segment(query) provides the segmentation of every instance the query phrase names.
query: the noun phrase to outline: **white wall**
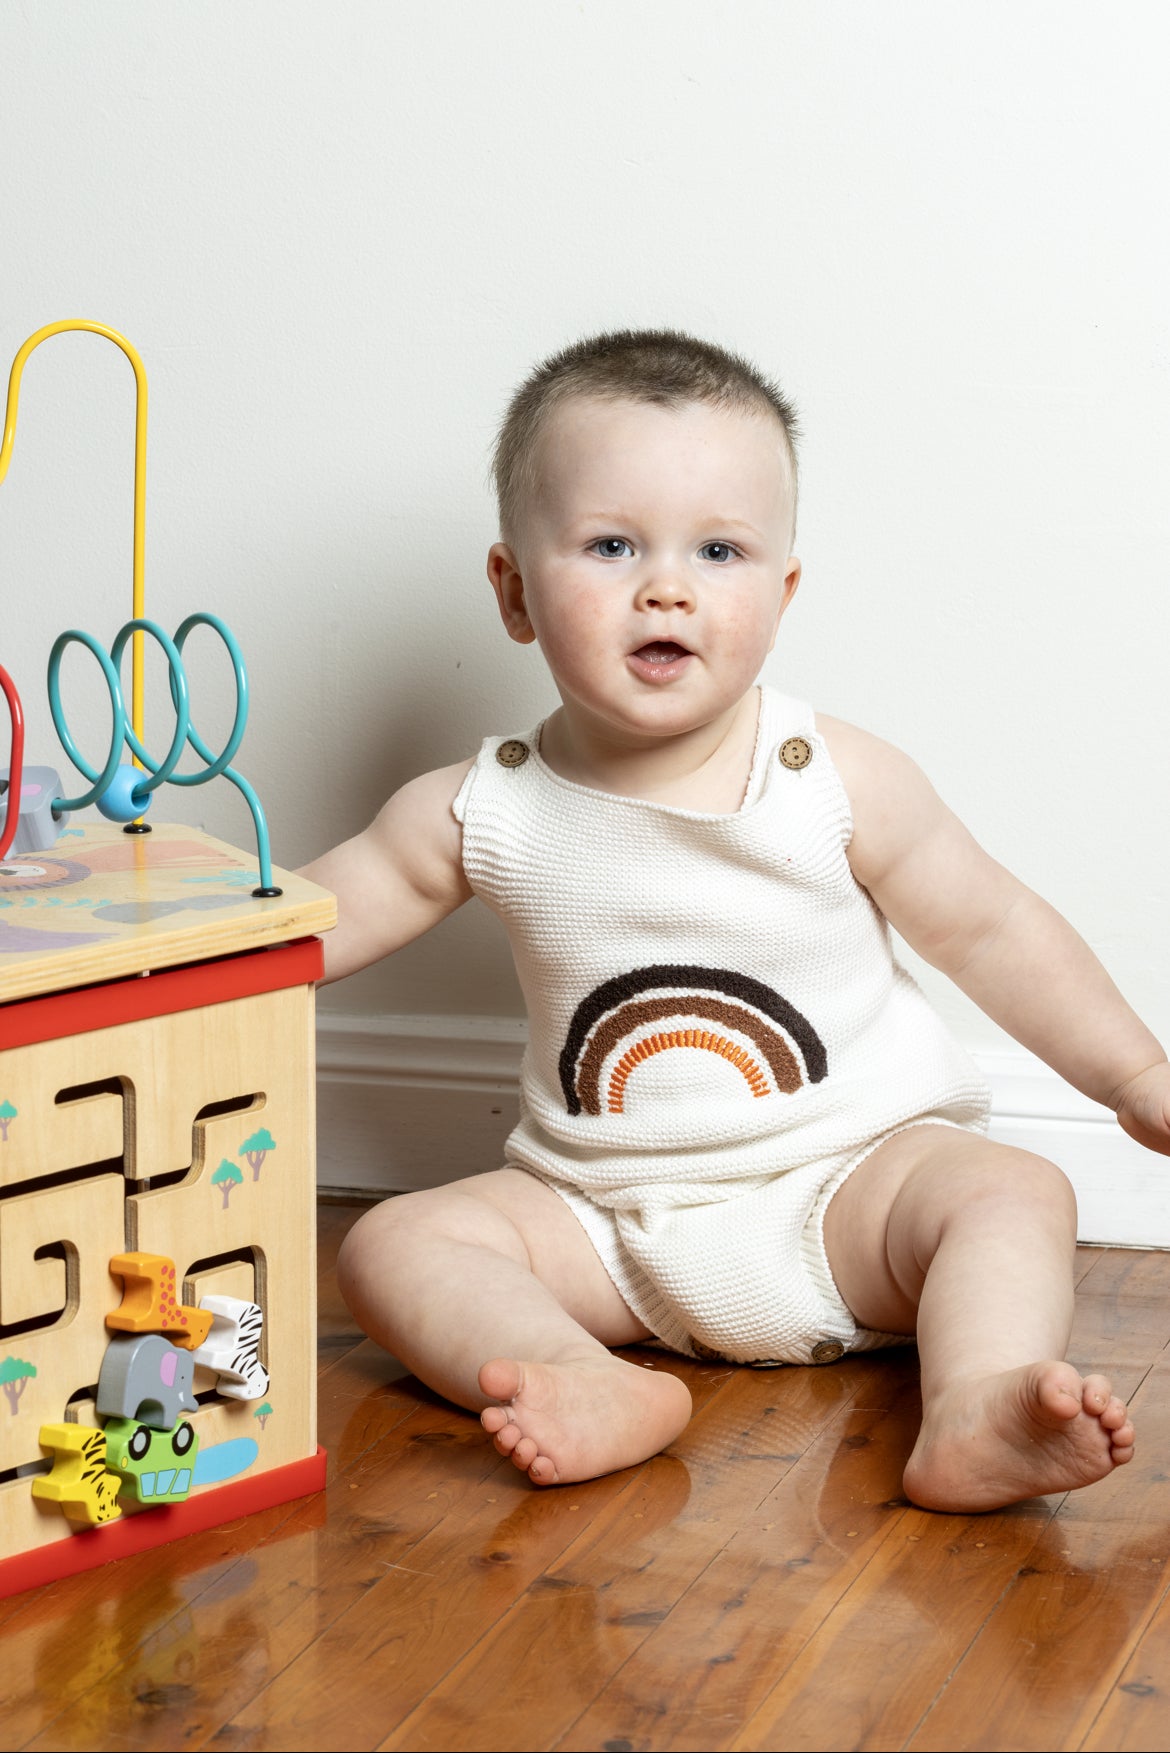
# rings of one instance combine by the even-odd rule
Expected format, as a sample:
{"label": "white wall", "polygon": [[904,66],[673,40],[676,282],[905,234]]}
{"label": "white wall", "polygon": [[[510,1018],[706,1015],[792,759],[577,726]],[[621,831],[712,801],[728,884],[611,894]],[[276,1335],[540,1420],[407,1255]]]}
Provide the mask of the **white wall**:
{"label": "white wall", "polygon": [[[802,586],[769,678],[910,748],[990,849],[1066,911],[1162,1037],[1170,1037],[1167,613],[1170,253],[1165,226],[1167,9],[1155,0],[1128,4],[818,0],[328,0],[125,0],[102,7],[29,0],[0,10],[0,363],[43,322],[83,314],[124,329],[146,357],[152,398],[147,610],[171,627],[195,607],[225,613],[248,652],[255,706],[241,764],[266,798],[278,861],[291,866],[352,831],[411,773],[470,753],[484,733],[529,726],[553,699],[537,655],[505,641],[482,577],[494,530],[484,474],[493,427],[512,387],[534,358],[584,331],[617,324],[679,324],[743,349],[782,380],[803,411]],[[130,370],[112,347],[73,335],[45,345],[27,367],[14,462],[0,493],[0,659],[23,687],[32,758],[58,758],[40,679],[53,636],[76,623],[110,637],[129,612]],[[497,927],[473,907],[422,944],[324,997],[340,1012],[515,1014],[520,1002]],[[166,798],[159,813],[244,839],[247,814],[223,784]],[[932,979],[931,989],[970,1046],[995,1046],[994,1027]],[[98,742],[102,714],[78,658],[69,695]],[[221,671],[209,662],[196,696],[227,710]]]}

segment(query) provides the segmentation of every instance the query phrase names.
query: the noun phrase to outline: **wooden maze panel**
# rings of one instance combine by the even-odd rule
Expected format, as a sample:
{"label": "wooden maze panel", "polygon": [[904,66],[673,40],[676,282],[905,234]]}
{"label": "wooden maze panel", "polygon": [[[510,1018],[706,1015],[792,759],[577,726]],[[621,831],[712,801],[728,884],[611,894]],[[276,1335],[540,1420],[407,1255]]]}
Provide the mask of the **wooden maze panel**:
{"label": "wooden maze panel", "polygon": [[93,1078],[87,1078],[81,1088],[90,1087],[90,1094],[70,1093],[77,1090],[78,1051],[74,1039],[15,1048],[0,1052],[0,1191],[75,1168],[120,1158],[123,1152],[124,1092],[92,1091]]}
{"label": "wooden maze panel", "polygon": [[[108,1272],[111,1256],[134,1248],[173,1259],[186,1301],[222,1294],[261,1304],[265,1322],[261,1356],[272,1381],[260,1401],[238,1401],[215,1395],[216,1377],[200,1369],[194,1388],[204,1401],[192,1418],[205,1450],[241,1438],[257,1444],[253,1475],[315,1452],[313,1081],[312,988],[296,986],[0,1053],[0,1099],[18,1110],[0,1150],[0,1558],[75,1535],[59,1511],[32,1498],[29,1479],[13,1470],[44,1467],[38,1432],[43,1422],[93,1422],[92,1397],[108,1339],[105,1318],[120,1302],[122,1283]],[[59,1104],[57,1094],[111,1081],[122,1094],[103,1091]]]}
{"label": "wooden maze panel", "polygon": [[[0,1318],[5,1334],[0,1343],[3,1358],[14,1358],[29,1366],[28,1373],[7,1372],[0,1412],[0,1471],[41,1460],[38,1432],[42,1423],[61,1421],[71,1395],[96,1383],[108,1337],[104,1318],[120,1301],[121,1283],[110,1275],[107,1262],[121,1249],[124,1226],[124,1185],[119,1175],[106,1175],[0,1201]],[[65,1258],[35,1259],[38,1250],[64,1243]],[[53,1323],[31,1331],[9,1332],[29,1321],[50,1319]]]}

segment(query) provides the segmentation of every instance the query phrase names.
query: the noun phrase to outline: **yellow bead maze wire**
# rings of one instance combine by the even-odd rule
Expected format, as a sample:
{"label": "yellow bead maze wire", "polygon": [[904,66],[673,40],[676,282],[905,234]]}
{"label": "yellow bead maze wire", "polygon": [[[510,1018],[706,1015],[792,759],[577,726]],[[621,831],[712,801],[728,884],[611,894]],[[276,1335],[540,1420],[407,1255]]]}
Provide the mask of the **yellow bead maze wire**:
{"label": "yellow bead maze wire", "polygon": [[[25,363],[37,346],[51,337],[64,332],[81,331],[100,335],[116,344],[128,358],[135,374],[136,398],[133,524],[133,619],[144,618],[146,444],[148,396],[146,372],[141,357],[126,337],[107,325],[83,319],[68,319],[44,326],[27,339],[16,354],[10,373],[3,438],[0,442],[0,484],[6,476],[14,442],[21,380]],[[140,631],[133,635],[131,717],[133,730],[140,742],[144,734],[144,636]]]}

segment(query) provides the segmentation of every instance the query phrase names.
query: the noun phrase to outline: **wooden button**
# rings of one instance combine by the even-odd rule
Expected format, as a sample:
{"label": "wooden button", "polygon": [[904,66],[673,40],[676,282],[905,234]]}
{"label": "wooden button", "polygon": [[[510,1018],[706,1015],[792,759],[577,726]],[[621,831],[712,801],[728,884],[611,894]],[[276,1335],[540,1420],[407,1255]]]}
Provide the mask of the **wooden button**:
{"label": "wooden button", "polygon": [[509,739],[499,745],[496,752],[496,758],[499,764],[507,768],[515,768],[525,763],[529,757],[530,752],[526,743],[517,739]]}
{"label": "wooden button", "polygon": [[844,1355],[845,1347],[842,1342],[834,1340],[825,1340],[819,1342],[812,1347],[811,1354],[811,1363],[816,1364],[828,1364],[836,1361]]}
{"label": "wooden button", "polygon": [[786,740],[781,746],[779,752],[779,761],[788,769],[799,770],[808,765],[812,758],[812,747],[804,737],[793,737]]}

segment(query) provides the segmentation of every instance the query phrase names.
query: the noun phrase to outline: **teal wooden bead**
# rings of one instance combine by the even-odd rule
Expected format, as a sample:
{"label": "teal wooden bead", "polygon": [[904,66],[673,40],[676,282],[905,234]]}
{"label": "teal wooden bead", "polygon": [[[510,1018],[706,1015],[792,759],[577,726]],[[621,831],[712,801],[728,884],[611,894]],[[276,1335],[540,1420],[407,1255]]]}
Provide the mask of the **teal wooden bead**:
{"label": "teal wooden bead", "polygon": [[131,822],[148,811],[152,798],[152,792],[144,792],[136,797],[136,789],[147,776],[137,767],[128,762],[119,766],[105,791],[96,801],[96,806],[100,814],[110,821],[126,824]]}

